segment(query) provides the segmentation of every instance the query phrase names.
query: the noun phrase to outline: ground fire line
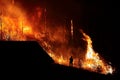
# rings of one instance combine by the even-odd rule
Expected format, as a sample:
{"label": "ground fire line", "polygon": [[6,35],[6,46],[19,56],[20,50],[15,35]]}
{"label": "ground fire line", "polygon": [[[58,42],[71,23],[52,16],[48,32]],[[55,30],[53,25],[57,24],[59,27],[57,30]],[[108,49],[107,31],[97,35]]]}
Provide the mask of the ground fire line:
{"label": "ground fire line", "polygon": [[[39,24],[39,18],[41,18],[42,11],[41,11],[39,7],[35,9],[37,9],[37,10],[30,19],[30,21],[27,17],[27,15],[23,9],[14,4],[14,2],[10,3],[12,2],[1,1],[0,4],[0,40],[9,41],[27,41],[31,40],[38,41],[38,42],[49,55],[49,56],[53,58],[53,59],[56,63],[64,65],[69,66],[69,58],[71,55],[72,54],[73,56],[74,58],[73,67],[80,68],[91,71],[96,72],[103,74],[111,74],[115,71],[114,70],[111,65],[107,63],[103,60],[100,57],[99,53],[98,53],[93,50],[91,38],[84,32],[80,30],[80,32],[83,35],[82,40],[86,42],[86,50],[82,52],[80,47],[77,52],[72,45],[72,47],[69,47],[69,43],[68,38],[65,37],[70,34],[62,27],[55,27],[54,29],[50,27],[47,30],[45,24],[45,28],[44,30],[44,25],[43,23]],[[71,33],[73,39],[73,22],[71,19]],[[80,55],[81,53],[85,53],[81,55],[84,57],[80,57],[73,54],[72,53],[72,51],[77,54]],[[36,28],[40,26],[41,26],[40,28]],[[35,20],[38,19],[38,21]],[[46,13],[46,8],[45,11]]]}

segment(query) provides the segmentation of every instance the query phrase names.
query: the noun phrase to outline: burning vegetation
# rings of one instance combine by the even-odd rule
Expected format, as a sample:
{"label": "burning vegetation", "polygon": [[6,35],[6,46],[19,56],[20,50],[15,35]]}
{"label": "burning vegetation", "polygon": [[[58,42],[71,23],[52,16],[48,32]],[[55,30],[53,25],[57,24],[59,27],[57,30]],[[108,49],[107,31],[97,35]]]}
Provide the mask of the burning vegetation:
{"label": "burning vegetation", "polygon": [[[64,65],[69,66],[69,60],[70,56],[73,56],[74,60],[73,63],[73,67],[80,68],[91,71],[98,72],[102,74],[108,74],[108,73],[112,74],[114,70],[111,65],[107,64],[104,60],[101,59],[98,53],[93,50],[91,38],[85,33],[83,31],[79,31],[82,35],[81,39],[85,46],[84,47],[86,48],[84,48],[80,45],[79,47],[75,47],[74,44],[75,43],[73,38],[73,22],[71,19],[71,35],[69,32],[63,25],[57,26],[46,26],[46,16],[44,15],[45,21],[41,21],[41,16],[42,18],[43,13],[46,13],[46,9],[42,12],[41,8],[37,7],[34,12],[30,15],[28,16],[23,9],[18,6],[19,5],[14,4],[14,0],[3,0],[1,1],[0,2],[0,40],[9,41],[7,40],[14,41],[26,41],[31,40],[38,41],[38,42],[49,55],[49,56],[53,58],[53,59],[56,63]],[[70,34],[72,38],[69,39],[69,38]]]}
{"label": "burning vegetation", "polygon": [[112,74],[113,73],[113,69],[112,69],[111,65],[106,64],[99,56],[99,54],[94,51],[92,47],[92,42],[90,37],[83,32],[82,32],[84,36],[83,40],[84,39],[86,42],[87,40],[87,50],[82,66],[83,68],[93,71],[97,71],[102,73],[105,74],[109,73]]}

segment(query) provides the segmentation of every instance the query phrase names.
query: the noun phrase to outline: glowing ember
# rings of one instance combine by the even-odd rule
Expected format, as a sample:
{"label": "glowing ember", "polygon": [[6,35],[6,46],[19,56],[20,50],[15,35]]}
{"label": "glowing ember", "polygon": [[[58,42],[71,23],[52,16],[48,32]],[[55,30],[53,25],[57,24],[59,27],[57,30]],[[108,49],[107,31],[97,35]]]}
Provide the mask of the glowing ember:
{"label": "glowing ember", "polygon": [[86,52],[85,58],[83,62],[82,67],[89,70],[99,72],[103,74],[108,74],[108,73],[112,74],[113,72],[113,70],[111,66],[103,62],[103,60],[101,60],[98,54],[98,53],[95,52],[92,47],[92,42],[90,37],[83,32],[82,31],[84,38],[84,40],[87,41],[87,54]]}
{"label": "glowing ember", "polygon": [[22,41],[27,40],[27,36],[29,35],[33,35],[33,33],[31,25],[28,21],[26,15],[20,8],[15,5],[14,4],[14,0],[11,1],[13,2],[11,2],[4,0],[0,2],[2,5],[0,7],[1,17],[0,15],[1,22],[0,20],[1,26],[0,25],[1,29],[1,36],[2,40],[13,40]]}
{"label": "glowing ember", "polygon": [[[37,8],[36,13],[35,11],[31,17],[33,19],[28,19],[28,15],[26,15],[25,11],[24,11],[16,5],[15,4],[14,0],[10,3],[8,1],[4,0],[3,0],[1,1],[0,2],[0,40],[6,40],[19,41],[34,40],[39,42],[39,43],[43,48],[49,55],[51,57],[52,57],[55,62],[56,63],[64,65],[69,66],[69,59],[72,53],[73,59],[74,57],[73,63],[73,67],[86,69],[87,70],[97,72],[104,74],[108,74],[108,73],[112,74],[114,70],[113,69],[111,66],[111,65],[106,64],[101,58],[100,60],[99,54],[94,51],[92,47],[92,42],[89,36],[87,35],[83,32],[82,33],[84,37],[84,41],[88,42],[87,43],[87,51],[81,48],[83,47],[74,48],[73,44],[71,47],[70,43],[72,42],[70,42],[68,37],[65,37],[70,35],[68,31],[63,27],[65,26],[54,26],[54,28],[49,26],[48,28],[46,25],[46,21],[45,22],[45,25],[43,25],[44,23],[40,22],[42,14],[42,12],[41,8]],[[73,22],[71,19],[71,30],[72,40],[73,38]],[[82,57],[85,55],[85,58]],[[46,17],[45,15],[45,21],[46,19]],[[46,13],[46,10],[45,11]],[[48,32],[45,32],[46,31]]]}

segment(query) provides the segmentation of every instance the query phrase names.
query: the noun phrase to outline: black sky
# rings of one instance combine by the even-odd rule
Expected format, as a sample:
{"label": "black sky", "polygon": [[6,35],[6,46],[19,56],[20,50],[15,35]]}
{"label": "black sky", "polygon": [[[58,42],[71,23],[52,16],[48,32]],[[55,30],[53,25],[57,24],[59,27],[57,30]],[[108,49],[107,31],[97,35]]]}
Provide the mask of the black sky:
{"label": "black sky", "polygon": [[65,20],[68,20],[73,19],[74,24],[76,28],[76,29],[81,28],[91,37],[93,42],[93,46],[97,52],[98,52],[108,59],[111,60],[115,59],[116,62],[117,60],[116,56],[118,56],[118,47],[116,46],[118,43],[118,37],[114,37],[119,33],[115,30],[117,30],[117,27],[115,17],[116,15],[115,10],[113,7],[113,1],[111,0],[19,0],[22,5],[26,10],[30,11],[36,7],[37,6],[39,6],[43,8],[47,8],[47,17],[52,21],[56,23],[61,23]]}

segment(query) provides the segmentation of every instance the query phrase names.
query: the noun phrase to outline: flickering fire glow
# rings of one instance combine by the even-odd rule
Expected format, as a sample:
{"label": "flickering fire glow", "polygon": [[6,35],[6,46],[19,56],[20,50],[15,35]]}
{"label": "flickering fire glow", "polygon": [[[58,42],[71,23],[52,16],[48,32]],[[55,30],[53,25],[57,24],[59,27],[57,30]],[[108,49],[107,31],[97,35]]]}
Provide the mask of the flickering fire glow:
{"label": "flickering fire glow", "polygon": [[1,38],[4,40],[8,40],[9,39],[13,40],[22,41],[26,40],[25,34],[24,36],[23,33],[26,34],[27,32],[27,35],[32,33],[32,29],[30,28],[32,28],[28,22],[25,16],[25,13],[18,7],[8,2],[4,1],[1,2],[2,5],[0,6],[1,14],[0,16],[1,20],[1,25],[0,27],[2,28],[0,28],[2,36]]}
{"label": "flickering fire glow", "polygon": [[[83,35],[83,39],[86,43],[87,41],[87,50],[84,50],[80,47],[76,49],[75,47],[68,44],[70,44],[69,40],[66,36],[70,35],[69,34],[67,30],[60,26],[59,28],[58,26],[53,28],[45,25],[45,30],[43,24],[40,24],[40,20],[42,13],[39,7],[37,10],[36,15],[32,14],[32,19],[29,20],[24,10],[16,5],[15,6],[15,2],[10,3],[3,0],[0,3],[0,24],[0,40],[5,40],[5,41],[9,40],[16,41],[22,41],[33,40],[38,41],[38,42],[48,54],[55,62],[56,63],[64,65],[69,66],[69,59],[71,55],[72,54],[74,58],[73,67],[86,69],[87,70],[95,72],[98,72],[102,74],[108,74],[108,73],[112,74],[114,70],[113,69],[111,65],[109,65],[103,61],[100,57],[98,53],[97,53],[93,50],[91,38],[82,31],[81,32]],[[73,22],[71,21],[72,26],[71,27],[71,34],[73,38]],[[85,54],[85,58],[80,56],[84,56]],[[46,29],[48,31],[45,33]],[[14,6],[13,4],[14,3]],[[45,11],[46,13],[46,10]],[[34,22],[31,22],[32,21]],[[45,23],[46,25],[46,22]],[[41,26],[43,27],[40,27]]]}
{"label": "flickering fire glow", "polygon": [[113,73],[113,69],[112,69],[111,65],[106,64],[102,59],[101,60],[98,53],[97,53],[93,50],[91,38],[83,32],[82,32],[84,36],[84,40],[87,41],[87,52],[85,56],[85,58],[82,65],[83,68],[93,71],[98,71],[104,74],[110,73],[111,75]]}

